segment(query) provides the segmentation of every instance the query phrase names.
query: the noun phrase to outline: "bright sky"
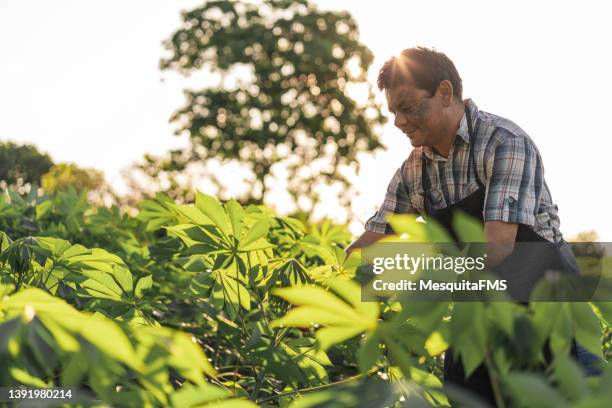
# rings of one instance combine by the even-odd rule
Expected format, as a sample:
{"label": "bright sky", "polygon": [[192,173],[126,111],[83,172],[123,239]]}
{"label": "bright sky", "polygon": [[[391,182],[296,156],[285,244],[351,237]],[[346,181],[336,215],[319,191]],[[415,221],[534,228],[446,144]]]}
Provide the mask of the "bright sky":
{"label": "bright sky", "polygon": [[[611,133],[605,121],[610,108],[612,58],[608,51],[612,30],[607,3],[597,0],[565,2],[510,1],[502,5],[488,1],[360,1],[318,0],[320,7],[338,9],[349,7],[359,24],[363,41],[377,56],[369,76],[373,84],[380,65],[390,56],[412,45],[433,46],[453,59],[464,81],[465,97],[472,97],[479,108],[511,119],[525,129],[535,141],[544,160],[547,181],[559,210],[564,234],[568,237],[580,231],[596,229],[604,241],[612,241],[612,218],[609,214],[612,192],[609,188]],[[179,11],[201,3],[195,0],[65,1],[1,0],[0,11],[0,139],[34,143],[58,161],[69,161],[103,170],[112,184],[121,188],[120,170],[148,153],[160,154],[186,142],[173,136],[168,117],[183,103],[182,88],[199,85],[176,74],[158,71],[158,61],[163,52],[161,44],[179,24]],[[361,218],[351,225],[356,232],[382,200],[388,180],[412,149],[406,137],[391,126],[386,126],[383,138],[388,150],[364,161],[357,187],[362,194],[354,201]]]}

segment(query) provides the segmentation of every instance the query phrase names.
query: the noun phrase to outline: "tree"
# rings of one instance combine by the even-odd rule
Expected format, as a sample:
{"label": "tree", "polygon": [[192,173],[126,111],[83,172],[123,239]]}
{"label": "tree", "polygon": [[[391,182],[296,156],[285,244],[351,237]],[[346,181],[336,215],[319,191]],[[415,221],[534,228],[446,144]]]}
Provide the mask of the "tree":
{"label": "tree", "polygon": [[114,193],[105,180],[102,172],[96,169],[80,167],[72,163],[61,163],[53,166],[46,174],[42,176],[41,184],[45,192],[49,194],[53,194],[59,191],[68,191],[72,188],[74,192],[87,192],[87,199],[91,202],[100,205],[109,205],[117,200]]}
{"label": "tree", "polygon": [[[161,61],[161,69],[174,70],[187,75],[202,69],[208,70],[219,82],[218,86],[185,91],[186,103],[170,118],[177,126],[176,134],[188,133],[191,146],[185,151],[172,151],[164,164],[157,160],[149,160],[143,167],[150,177],[177,175],[193,162],[206,163],[213,159],[226,163],[238,161],[250,169],[254,180],[242,202],[262,202],[271,184],[282,176],[272,175],[277,165],[286,170],[287,190],[296,199],[307,196],[311,204],[318,200],[318,194],[312,187],[318,183],[341,184],[343,193],[340,197],[344,205],[348,207],[351,188],[347,175],[358,172],[357,154],[381,148],[377,129],[385,120],[366,80],[367,70],[373,59],[371,51],[359,41],[357,24],[348,12],[319,11],[310,1],[263,0],[257,3],[241,1],[207,1],[203,6],[184,13],[182,25],[165,44],[170,55]],[[361,103],[352,98],[350,90],[362,85],[365,97]],[[225,190],[218,177],[212,176],[222,197]]]}
{"label": "tree", "polygon": [[19,187],[28,184],[40,184],[41,178],[53,165],[52,159],[46,154],[39,151],[35,146],[27,144],[21,145],[9,141],[0,143],[0,180],[5,188],[8,186],[15,186]]}
{"label": "tree", "polygon": [[72,186],[76,191],[87,190],[93,190],[101,187],[104,183],[104,178],[102,174],[99,170],[85,168],[81,168],[74,164],[68,163],[62,163],[53,166],[42,178],[42,186],[47,193],[53,193],[65,190]]}

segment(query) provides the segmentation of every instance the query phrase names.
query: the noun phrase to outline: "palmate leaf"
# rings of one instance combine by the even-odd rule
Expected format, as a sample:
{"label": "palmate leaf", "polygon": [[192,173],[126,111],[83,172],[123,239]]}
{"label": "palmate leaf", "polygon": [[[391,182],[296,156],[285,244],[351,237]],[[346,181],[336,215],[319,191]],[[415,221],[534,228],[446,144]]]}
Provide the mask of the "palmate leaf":
{"label": "palmate leaf", "polygon": [[[136,370],[141,369],[141,364],[134,356],[134,350],[126,335],[115,323],[98,315],[94,316],[80,312],[60,299],[52,296],[39,289],[31,288],[19,292],[0,302],[0,310],[4,310],[9,316],[22,315],[26,322],[31,322],[35,315],[47,330],[52,334],[57,345],[67,352],[75,352],[80,348],[78,338],[80,337],[88,341],[102,352]],[[108,343],[109,338],[114,340]]]}
{"label": "palmate leaf", "polygon": [[314,280],[321,284],[326,285],[329,280],[333,280],[338,278],[347,279],[352,279],[355,275],[357,268],[361,263],[361,258],[360,251],[354,251],[349,255],[347,256],[345,251],[336,245],[332,245],[328,248],[323,248],[326,252],[329,259],[327,260],[325,265],[318,266],[310,269],[309,274]]}
{"label": "palmate leaf", "polygon": [[530,306],[533,311],[533,324],[537,331],[539,343],[542,347],[544,343],[549,337],[552,351],[556,354],[566,354],[570,352],[574,335],[578,343],[594,354],[601,356],[601,327],[597,316],[589,304],[584,302],[532,302]]}
{"label": "palmate leaf", "polygon": [[270,290],[273,287],[278,284],[282,286],[298,286],[313,282],[308,271],[298,260],[292,258],[286,261],[280,260],[273,263],[273,271],[265,282],[266,291]]}
{"label": "palmate leaf", "polygon": [[296,362],[301,371],[312,380],[316,380],[321,383],[327,381],[328,376],[324,367],[333,365],[325,352],[317,349],[315,340],[310,338],[300,338],[290,340],[285,343],[281,342],[280,347],[284,349],[291,358],[294,365]]}
{"label": "palmate leaf", "polygon": [[[188,334],[161,327],[152,327],[140,327],[133,332],[136,342],[136,356],[145,363],[142,373],[143,378],[139,381],[146,381],[148,390],[152,387],[159,387],[159,384],[166,384],[170,368],[189,381],[198,385],[206,383],[204,376],[215,377],[217,373],[198,344]],[[172,388],[168,383],[169,388],[164,388],[164,393],[170,393]],[[157,398],[162,400],[161,396]]]}
{"label": "palmate leaf", "polygon": [[177,220],[177,215],[174,207],[175,203],[166,196],[158,192],[155,199],[145,200],[140,204],[140,211],[136,218],[146,223],[146,231],[154,231],[164,226],[173,225]]}
{"label": "palmate leaf", "polygon": [[[13,348],[12,357],[16,361],[25,353],[34,356],[41,367],[57,367],[55,360],[61,360],[61,383],[65,386],[78,386],[85,380],[99,397],[107,401],[122,401],[121,406],[138,405],[137,401],[150,401],[152,396],[162,405],[167,406],[167,396],[174,391],[168,381],[170,369],[188,381],[201,385],[206,383],[204,375],[213,376],[217,374],[200,347],[191,336],[181,332],[159,327],[120,328],[116,323],[100,315],[79,312],[63,301],[37,289],[27,289],[0,301],[0,315],[10,316],[0,325],[0,354],[7,357],[7,350]],[[33,385],[41,371],[30,364],[21,372],[15,371],[16,379],[19,383]],[[122,391],[116,395],[115,387],[119,381],[128,381],[122,383]],[[8,365],[14,368],[21,367],[9,358]],[[53,372],[42,378],[54,378]],[[16,322],[17,326],[12,329],[11,322]],[[138,386],[132,380],[138,378]],[[1,341],[5,336],[9,341]],[[124,370],[124,365],[132,370]],[[142,397],[135,400],[138,393]],[[20,347],[11,346],[12,342]]]}
{"label": "palmate leaf", "polygon": [[371,303],[361,302],[360,289],[358,285],[351,281],[337,280],[329,282],[330,291],[319,286],[305,285],[297,287],[277,289],[272,293],[297,306],[279,319],[272,322],[270,327],[299,327],[306,328],[316,324],[325,326],[317,330],[316,335],[320,347],[323,351],[335,344],[342,342],[361,333],[374,330],[378,325],[379,308],[377,303]]}
{"label": "palmate leaf", "polygon": [[219,252],[227,252],[231,250],[231,246],[223,238],[214,227],[189,224],[179,224],[165,228],[169,235],[178,238],[190,249],[187,253],[209,254]]}
{"label": "palmate leaf", "polygon": [[256,364],[265,367],[266,372],[272,374],[283,382],[286,386],[298,388],[305,386],[314,386],[323,384],[328,381],[328,375],[325,367],[332,365],[326,353],[318,348],[315,338],[298,338],[280,342],[276,345],[263,338],[259,344],[249,350],[249,359]]}
{"label": "palmate leaf", "polygon": [[131,273],[121,258],[102,249],[97,248],[89,249],[79,245],[72,245],[67,241],[55,238],[45,237],[37,237],[36,241],[42,251],[48,256],[53,258],[58,279],[72,282],[83,288],[85,293],[93,297],[100,297],[118,301],[131,297],[133,290],[133,279]]}
{"label": "palmate leaf", "polygon": [[351,237],[351,233],[347,229],[346,225],[334,225],[329,219],[325,219],[318,225],[312,225],[309,232],[309,236],[315,239],[317,244],[327,246],[333,244],[344,244],[350,241]]}
{"label": "palmate leaf", "polygon": [[209,298],[212,304],[219,309],[223,309],[232,317],[236,317],[241,308],[248,311],[251,307],[251,296],[245,285],[245,279],[236,260],[230,261],[229,265],[225,267],[203,272],[194,278],[191,284],[191,290],[195,293]]}

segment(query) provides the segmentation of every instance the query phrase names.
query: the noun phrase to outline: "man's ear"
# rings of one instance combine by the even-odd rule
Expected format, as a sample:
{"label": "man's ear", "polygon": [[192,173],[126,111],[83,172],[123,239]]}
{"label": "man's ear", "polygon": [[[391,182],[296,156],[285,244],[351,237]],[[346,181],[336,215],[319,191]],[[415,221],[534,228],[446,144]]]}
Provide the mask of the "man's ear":
{"label": "man's ear", "polygon": [[448,80],[442,80],[439,85],[437,92],[441,93],[442,99],[442,103],[444,107],[448,107],[452,105],[453,93],[454,91],[452,83]]}

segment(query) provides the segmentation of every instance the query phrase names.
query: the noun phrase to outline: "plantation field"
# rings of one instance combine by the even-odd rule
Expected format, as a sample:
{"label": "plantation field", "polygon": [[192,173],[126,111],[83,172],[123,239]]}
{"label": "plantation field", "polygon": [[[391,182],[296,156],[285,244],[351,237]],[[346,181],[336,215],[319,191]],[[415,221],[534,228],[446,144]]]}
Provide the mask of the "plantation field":
{"label": "plantation field", "polygon": [[[224,203],[199,192],[193,205],[178,204],[161,195],[142,203],[136,216],[123,215],[118,208],[94,208],[87,204],[85,195],[72,190],[49,196],[6,194],[0,198],[0,385],[38,388],[65,387],[81,390],[82,406],[153,407],[394,407],[449,406],[449,397],[474,407],[473,397],[462,390],[441,388],[442,353],[451,345],[470,373],[484,362],[490,371],[499,406],[552,407],[609,407],[612,400],[612,369],[606,367],[601,377],[586,377],[569,353],[573,337],[590,352],[602,355],[602,333],[612,318],[612,303],[533,303],[529,306],[509,303],[393,302],[361,302],[358,251],[347,257],[343,251],[353,236],[343,227],[327,222],[309,225],[293,218],[280,216],[264,206],[243,206],[232,200]],[[441,232],[432,224],[415,223],[409,218],[395,217],[394,230],[425,240],[436,240]],[[468,220],[462,220],[465,241],[478,240],[478,228]],[[554,357],[550,365],[541,370],[543,346],[548,343]]]}

